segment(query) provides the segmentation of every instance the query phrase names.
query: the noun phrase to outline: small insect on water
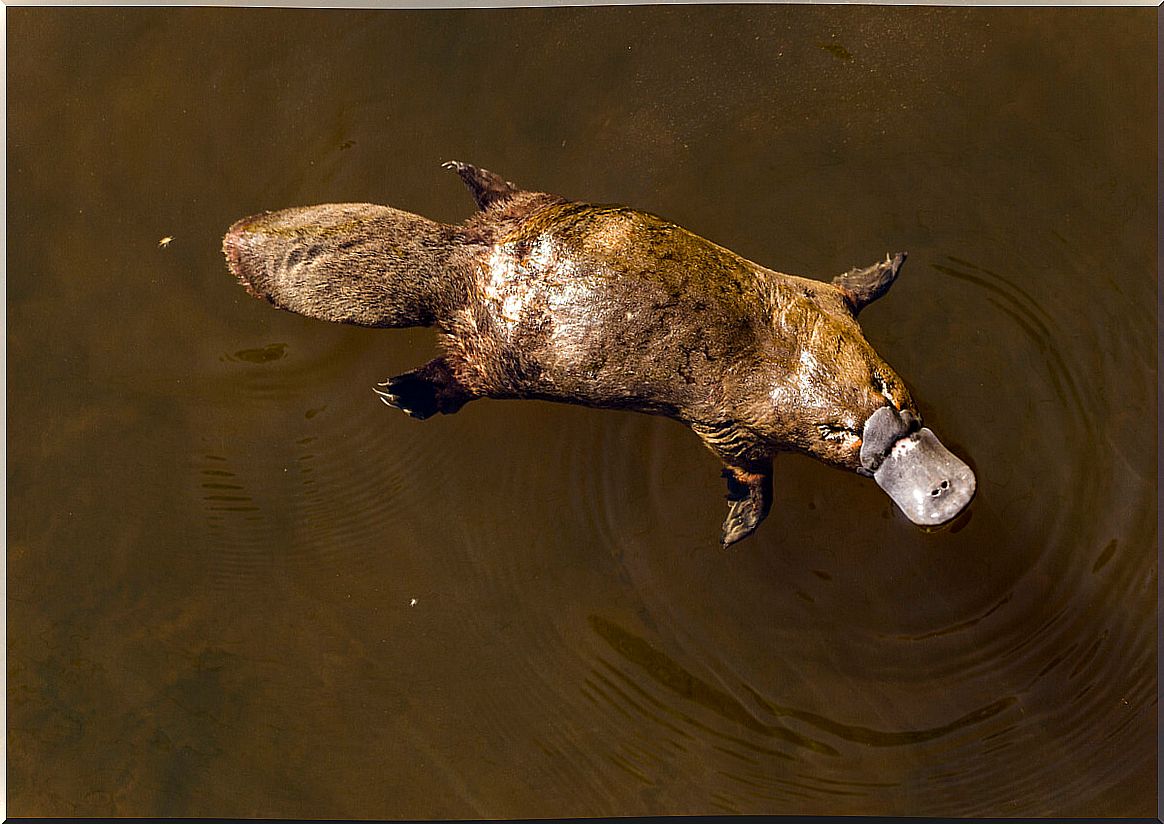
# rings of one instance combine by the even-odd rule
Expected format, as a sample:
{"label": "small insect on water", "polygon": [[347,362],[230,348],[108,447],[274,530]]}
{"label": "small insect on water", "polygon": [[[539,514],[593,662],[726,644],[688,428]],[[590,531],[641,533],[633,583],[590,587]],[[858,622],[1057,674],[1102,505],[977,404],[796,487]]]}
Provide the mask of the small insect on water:
{"label": "small insect on water", "polygon": [[158,246],[161,248],[167,248],[174,239],[172,236],[165,236],[158,241]]}

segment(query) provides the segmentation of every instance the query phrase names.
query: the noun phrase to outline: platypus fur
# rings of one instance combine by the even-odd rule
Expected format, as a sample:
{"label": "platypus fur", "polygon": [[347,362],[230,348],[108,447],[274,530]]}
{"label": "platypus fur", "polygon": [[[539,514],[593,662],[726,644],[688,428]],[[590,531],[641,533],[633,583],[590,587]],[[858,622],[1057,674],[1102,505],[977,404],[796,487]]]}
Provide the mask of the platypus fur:
{"label": "platypus fur", "polygon": [[798,450],[833,465],[876,478],[913,521],[926,525],[948,521],[964,508],[974,494],[974,475],[921,425],[921,417],[904,383],[867,342],[857,322],[858,312],[889,290],[907,256],[902,252],[822,282],[767,269],[655,215],[622,206],[574,202],[553,194],[526,191],[484,169],[456,161],[444,165],[459,173],[480,209],[460,225],[447,225],[380,204],[331,204],[269,212],[239,220],[225,236],[224,250],[230,269],[252,294],[280,308],[330,321],[377,327],[435,326],[442,332],[443,354],[425,365],[382,382],[377,391],[384,402],[416,418],[453,413],[475,398],[533,398],[668,416],[690,427],[724,463],[730,507],[720,536],[725,548],[751,534],[768,513],[772,502],[772,460],[777,451]]}

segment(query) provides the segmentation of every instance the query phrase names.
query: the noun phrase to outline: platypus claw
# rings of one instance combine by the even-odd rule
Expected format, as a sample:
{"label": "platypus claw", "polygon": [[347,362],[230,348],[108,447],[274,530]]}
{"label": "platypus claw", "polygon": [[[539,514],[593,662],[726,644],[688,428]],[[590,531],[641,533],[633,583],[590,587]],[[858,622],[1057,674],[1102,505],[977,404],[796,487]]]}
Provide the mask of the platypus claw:
{"label": "platypus claw", "polygon": [[[373,390],[384,404],[391,407],[399,409],[407,414],[411,414],[410,410],[406,409],[397,395],[393,393],[374,388]],[[388,382],[377,384],[377,386],[389,386]]]}
{"label": "platypus claw", "polygon": [[422,367],[387,379],[376,386],[373,390],[386,405],[399,409],[411,417],[422,420],[439,413],[452,414],[461,408],[471,397],[456,380],[443,358],[437,358]]}
{"label": "platypus claw", "polygon": [[[422,408],[418,409],[413,408],[399,395],[390,391],[384,391],[378,388],[373,390],[385,405],[398,409],[413,418],[422,419],[429,417],[433,412]],[[393,388],[394,381],[391,379],[377,385]]]}

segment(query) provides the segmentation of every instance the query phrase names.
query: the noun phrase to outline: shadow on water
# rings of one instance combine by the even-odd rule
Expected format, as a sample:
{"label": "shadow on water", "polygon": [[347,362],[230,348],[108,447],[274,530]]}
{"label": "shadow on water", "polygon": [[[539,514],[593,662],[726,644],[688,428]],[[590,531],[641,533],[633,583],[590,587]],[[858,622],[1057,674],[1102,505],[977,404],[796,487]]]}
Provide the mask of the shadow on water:
{"label": "shadow on water", "polygon": [[[804,738],[780,726],[761,723],[732,697],[690,674],[668,656],[660,652],[643,639],[598,616],[590,616],[591,627],[624,659],[640,668],[653,680],[672,692],[754,732],[777,738],[817,753],[838,756],[838,751],[824,743]],[[930,741],[990,718],[1015,703],[1014,698],[1004,698],[940,727],[917,731],[887,732],[841,724],[817,714],[777,705],[752,692],[752,697],[770,713],[778,718],[785,717],[802,722],[845,741],[879,747],[900,746]]]}
{"label": "shadow on water", "polygon": [[265,363],[283,358],[286,354],[287,343],[274,343],[260,348],[246,349],[237,351],[231,354],[225,354],[221,357],[225,360],[240,361],[251,363]]}

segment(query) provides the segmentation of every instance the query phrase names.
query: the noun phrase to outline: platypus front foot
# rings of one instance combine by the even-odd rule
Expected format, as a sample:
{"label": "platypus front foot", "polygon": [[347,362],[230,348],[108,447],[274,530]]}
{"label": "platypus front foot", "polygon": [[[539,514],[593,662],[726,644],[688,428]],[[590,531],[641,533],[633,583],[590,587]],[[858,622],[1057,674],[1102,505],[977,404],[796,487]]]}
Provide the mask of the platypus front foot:
{"label": "platypus front foot", "polygon": [[411,417],[423,420],[437,413],[452,414],[473,398],[456,379],[444,358],[437,358],[422,367],[388,379],[377,385],[374,391],[386,405],[399,409]]}
{"label": "platypus front foot", "polygon": [[751,535],[768,514],[772,503],[772,477],[770,469],[757,470],[752,468],[729,467],[722,472],[728,483],[729,513],[722,527],[721,544],[725,549]]}
{"label": "platypus front foot", "polygon": [[908,254],[900,252],[893,255],[888,255],[885,260],[863,268],[855,268],[833,279],[833,284],[839,288],[854,315],[858,313],[867,305],[885,294],[895,281]]}

